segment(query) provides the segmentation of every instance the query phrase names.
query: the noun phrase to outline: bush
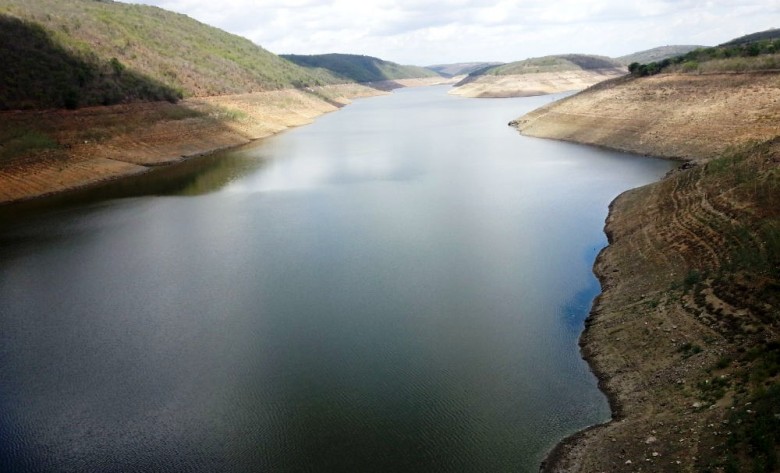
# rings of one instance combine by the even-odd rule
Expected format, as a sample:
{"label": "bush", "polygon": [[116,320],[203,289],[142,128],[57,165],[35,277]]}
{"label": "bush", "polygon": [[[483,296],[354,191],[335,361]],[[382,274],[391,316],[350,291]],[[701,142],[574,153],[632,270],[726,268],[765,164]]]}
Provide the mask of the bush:
{"label": "bush", "polygon": [[644,76],[653,75],[668,70],[686,73],[699,72],[723,72],[732,71],[741,72],[755,70],[776,69],[778,62],[773,55],[780,51],[780,39],[764,39],[755,42],[732,45],[726,45],[710,48],[700,48],[689,52],[683,55],[647,64],[640,64],[634,63],[629,66],[629,71],[636,76]]}
{"label": "bush", "polygon": [[115,57],[112,57],[109,63],[115,75],[119,76],[122,75],[123,71],[125,70],[125,66]]}

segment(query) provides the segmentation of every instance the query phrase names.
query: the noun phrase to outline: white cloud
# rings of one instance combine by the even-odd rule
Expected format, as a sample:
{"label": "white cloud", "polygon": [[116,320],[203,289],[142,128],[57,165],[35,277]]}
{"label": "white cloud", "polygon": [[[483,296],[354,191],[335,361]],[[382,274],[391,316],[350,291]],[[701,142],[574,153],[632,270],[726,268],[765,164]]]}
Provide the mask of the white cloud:
{"label": "white cloud", "polygon": [[206,0],[133,0],[186,14],[200,21],[246,37],[276,53],[312,54],[334,52],[365,54],[407,64],[427,64],[483,60],[510,61],[555,53],[578,52],[615,56],[666,44],[718,44],[740,35],[780,26],[780,0],[510,0],[496,1],[474,0],[329,0],[224,0],[217,2]]}

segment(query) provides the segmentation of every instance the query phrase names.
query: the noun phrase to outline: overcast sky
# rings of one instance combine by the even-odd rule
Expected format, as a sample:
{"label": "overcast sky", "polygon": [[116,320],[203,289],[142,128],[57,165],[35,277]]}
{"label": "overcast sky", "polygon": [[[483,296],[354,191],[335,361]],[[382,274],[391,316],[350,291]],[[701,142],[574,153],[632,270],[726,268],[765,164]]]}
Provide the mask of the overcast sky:
{"label": "overcast sky", "polygon": [[188,15],[200,21],[248,38],[274,53],[317,54],[334,52],[370,55],[405,64],[427,65],[471,61],[511,61],[557,53],[582,53],[618,56],[658,46],[673,44],[715,45],[741,35],[780,26],[780,0],[526,0],[504,1],[469,0],[339,0],[329,1],[307,0],[123,0],[129,3],[145,3]]}

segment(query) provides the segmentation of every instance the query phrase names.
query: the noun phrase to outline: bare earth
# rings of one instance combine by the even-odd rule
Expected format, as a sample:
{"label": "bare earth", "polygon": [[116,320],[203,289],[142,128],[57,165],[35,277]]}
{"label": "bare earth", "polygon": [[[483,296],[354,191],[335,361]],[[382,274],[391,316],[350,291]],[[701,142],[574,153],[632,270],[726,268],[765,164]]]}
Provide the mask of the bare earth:
{"label": "bare earth", "polygon": [[[594,267],[603,291],[593,308],[580,343],[584,354],[611,400],[614,420],[569,438],[552,451],[542,469],[551,472],[587,472],[656,471],[661,472],[724,471],[729,461],[751,460],[727,455],[728,438],[739,428],[730,416],[741,411],[750,414],[749,394],[778,384],[777,372],[755,382],[758,363],[743,354],[779,338],[777,291],[764,273],[729,269],[737,254],[766,254],[768,246],[761,226],[778,216],[780,196],[776,186],[780,159],[779,139],[748,153],[749,158],[731,171],[721,171],[711,160],[724,151],[754,140],[767,141],[780,135],[780,74],[774,73],[702,75],[660,75],[638,80],[617,79],[529,113],[512,123],[524,134],[579,142],[650,155],[690,159],[695,161],[659,182],[624,193],[612,203],[606,229],[611,244],[600,254]],[[752,182],[748,190],[739,182]]]}
{"label": "bare earth", "polygon": [[455,95],[474,98],[490,98],[519,97],[541,95],[574,90],[581,90],[600,82],[624,75],[625,71],[614,69],[601,69],[599,70],[587,70],[535,73],[512,75],[483,75],[470,82],[453,88],[449,93]]}
{"label": "bare earth", "polygon": [[[349,103],[351,99],[387,93],[376,88],[354,84],[348,84],[305,90],[285,90],[239,95],[186,99],[176,104],[161,102],[87,108],[74,111],[65,110],[22,112],[4,112],[0,114],[0,128],[43,133],[57,142],[54,149],[38,149],[0,158],[0,203],[24,200],[80,187],[98,182],[145,172],[153,166],[166,165],[188,158],[247,143],[314,120],[317,116],[333,111]],[[406,81],[411,85],[425,85],[436,81]]]}
{"label": "bare earth", "polygon": [[731,146],[754,139],[766,139],[777,135],[780,121],[780,75],[774,73],[691,75],[661,74],[636,81],[626,80],[599,84],[584,93],[536,110],[517,120],[516,125],[523,134],[597,145],[647,155],[688,159],[707,159]]}

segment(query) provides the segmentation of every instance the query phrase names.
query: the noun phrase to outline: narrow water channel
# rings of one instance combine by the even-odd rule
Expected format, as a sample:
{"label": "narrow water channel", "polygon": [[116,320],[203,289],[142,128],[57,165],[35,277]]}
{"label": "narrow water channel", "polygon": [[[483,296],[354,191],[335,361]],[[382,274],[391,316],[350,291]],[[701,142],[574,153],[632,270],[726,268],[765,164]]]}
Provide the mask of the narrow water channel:
{"label": "narrow water channel", "polygon": [[0,471],[524,472],[536,470],[545,452],[565,435],[609,418],[608,404],[578,352],[577,339],[598,285],[590,270],[597,251],[606,243],[602,230],[609,202],[622,191],[656,180],[672,167],[668,162],[559,142],[522,137],[506,122],[553,99],[549,97],[479,100],[449,97],[446,86],[399,90],[391,95],[358,101],[313,123],[244,149],[188,163],[184,167],[101,188],[77,204],[56,200],[25,215],[0,216]]}

